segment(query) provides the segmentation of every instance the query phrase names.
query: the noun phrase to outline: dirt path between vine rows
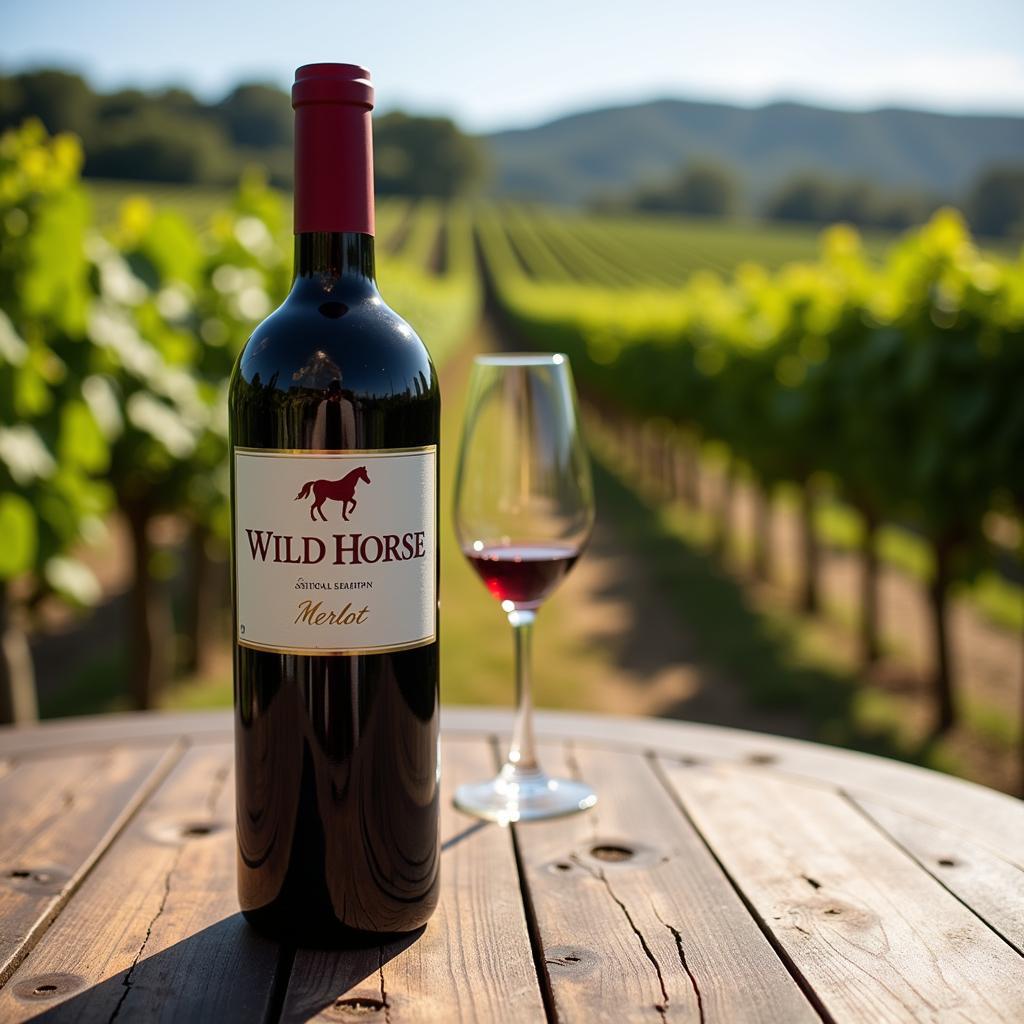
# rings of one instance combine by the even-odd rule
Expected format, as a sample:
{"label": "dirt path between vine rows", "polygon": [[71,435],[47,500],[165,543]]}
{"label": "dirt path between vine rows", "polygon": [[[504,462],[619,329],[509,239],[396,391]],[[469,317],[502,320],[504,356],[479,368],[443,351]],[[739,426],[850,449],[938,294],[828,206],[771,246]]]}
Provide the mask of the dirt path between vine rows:
{"label": "dirt path between vine rows", "polygon": [[[990,621],[971,600],[954,595],[949,608],[949,631],[956,698],[968,727],[957,727],[945,743],[974,779],[1019,793],[1022,784],[1020,751],[1009,749],[1005,740],[986,740],[981,734],[986,728],[1005,735],[1020,719],[1024,706],[1024,643],[1019,633]],[[879,609],[883,657],[866,679],[900,706],[906,728],[913,733],[926,734],[934,713],[930,680],[933,669],[933,627],[922,584],[900,569],[883,564],[880,569]],[[861,571],[858,557],[854,552],[827,548],[822,550],[819,586],[824,612],[815,618],[815,628],[827,635],[836,655],[853,667],[859,663],[854,627]],[[761,590],[793,605],[801,563],[798,517],[791,507],[775,505],[772,538],[775,560],[772,583]],[[750,490],[742,487],[737,491],[736,520],[741,535],[752,536],[754,512]]]}

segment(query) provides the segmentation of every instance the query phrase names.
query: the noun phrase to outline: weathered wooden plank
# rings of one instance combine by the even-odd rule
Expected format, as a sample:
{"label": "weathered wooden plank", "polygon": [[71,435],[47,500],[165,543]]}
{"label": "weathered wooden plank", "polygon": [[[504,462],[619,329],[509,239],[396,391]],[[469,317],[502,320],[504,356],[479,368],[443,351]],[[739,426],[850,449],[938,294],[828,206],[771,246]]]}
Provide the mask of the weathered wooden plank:
{"label": "weathered wooden plank", "polygon": [[526,924],[509,830],[475,821],[450,807],[455,786],[493,773],[493,751],[484,739],[446,741],[442,748],[442,890],[439,906],[424,932],[377,949],[347,952],[299,950],[295,960],[281,1018],[284,1022],[346,1020],[378,1009],[390,1024],[417,1022],[533,1022],[545,1020]]}
{"label": "weathered wooden plank", "polygon": [[662,786],[645,757],[636,753],[557,748],[544,745],[541,758],[549,771],[573,771],[596,787],[600,800],[595,810],[563,820],[514,826],[559,1021],[664,1021],[773,1022],[788,1024],[819,1019],[695,831]]}
{"label": "weathered wooden plank", "polygon": [[937,1021],[1020,1022],[1024,1017],[1024,959],[874,826],[841,793],[748,769],[687,767],[667,760],[661,764],[680,800],[746,899],[831,1016],[838,1022]]}
{"label": "weathered wooden plank", "polygon": [[[575,735],[576,756],[602,793],[596,833],[588,816],[518,829],[525,869],[551,891],[536,909],[551,983],[562,1019],[699,1018],[743,1021],[746,990],[726,991],[752,962],[745,935],[732,937],[735,892],[722,896],[704,874],[717,868],[698,836],[684,828],[666,865],[647,863],[657,843],[631,847],[634,838],[688,823],[673,804],[665,815],[653,772],[634,750],[666,751],[661,767],[791,966],[838,1020],[1024,1019],[1023,961],[1007,943],[1021,944],[1024,808],[1010,799],[970,784],[876,758],[712,727],[581,715],[542,715],[537,720],[541,736]],[[178,737],[193,736],[206,746],[190,752],[92,870],[0,995],[0,1020],[18,1020],[52,1008],[57,1019],[261,1019],[270,1004],[277,949],[245,928],[236,913],[229,783],[215,795],[215,828],[203,835],[212,787],[225,784],[231,717],[218,714],[123,716],[113,721],[0,731],[0,805],[8,841],[0,840],[0,944],[12,919],[3,903],[30,881],[3,877],[10,850],[57,850],[51,868],[81,858],[102,817],[88,800],[116,800],[117,786],[91,788],[91,770],[117,741],[133,748],[113,754],[160,759]],[[306,981],[293,983],[288,1019],[346,1019],[377,1006],[396,1023],[433,1019],[544,1019],[507,832],[457,816],[446,807],[443,904],[423,937],[368,954],[311,954]],[[481,735],[508,731],[509,717],[503,713],[445,710],[447,791],[462,777],[484,776],[494,768]],[[801,1020],[779,1014],[775,992],[760,985],[755,1011],[768,1019]],[[67,779],[81,779],[84,796],[63,807]],[[93,843],[94,850],[130,816],[130,809]],[[550,829],[550,852],[535,837]],[[201,826],[183,841],[182,823]],[[714,769],[710,765],[730,761],[746,767]],[[952,893],[988,922],[990,931]],[[59,904],[40,917],[45,926]]]}
{"label": "weathered wooden plank", "polygon": [[0,805],[3,809],[0,833],[0,985],[6,980],[125,822],[180,755],[182,748],[166,742],[143,749],[121,748],[13,765],[0,779]]}
{"label": "weathered wooden plank", "polygon": [[[558,740],[568,737],[591,746],[646,750],[713,761],[751,762],[780,773],[821,780],[856,793],[879,797],[892,807],[939,822],[954,820],[970,830],[976,839],[1009,860],[1024,864],[1024,805],[1012,798],[966,781],[882,758],[801,741],[715,726],[647,718],[625,718],[594,714],[546,711],[537,716],[537,736]],[[119,743],[139,744],[163,738],[189,737],[192,743],[221,742],[231,738],[230,711],[201,712],[124,714],[46,723],[38,727],[0,728],[0,756],[45,756],[55,750],[63,754],[73,747]],[[511,714],[502,710],[447,707],[442,712],[442,731],[450,735],[507,735],[511,729]]]}
{"label": "weathered wooden plank", "polygon": [[46,1010],[48,1020],[109,1021],[114,1019],[156,1021],[261,1021],[269,1004],[278,961],[278,946],[254,933],[236,910],[231,747],[223,745],[190,749],[94,869],[0,994],[0,1020],[22,1020]]}
{"label": "weathered wooden plank", "polygon": [[1024,955],[1024,869],[1002,858],[974,842],[969,834],[944,826],[938,826],[892,809],[880,801],[868,798],[857,798],[857,805],[931,874]]}
{"label": "weathered wooden plank", "polygon": [[[545,711],[536,717],[537,737],[559,740],[571,737],[578,745],[644,750],[707,761],[749,763],[777,773],[818,780],[854,793],[880,798],[888,805],[938,822],[955,821],[1003,857],[1024,865],[1024,802],[967,781],[889,759],[793,739],[716,726],[640,717],[630,718],[573,712]],[[505,735],[511,731],[511,714],[490,709],[446,708],[441,729],[450,733],[465,731]]]}

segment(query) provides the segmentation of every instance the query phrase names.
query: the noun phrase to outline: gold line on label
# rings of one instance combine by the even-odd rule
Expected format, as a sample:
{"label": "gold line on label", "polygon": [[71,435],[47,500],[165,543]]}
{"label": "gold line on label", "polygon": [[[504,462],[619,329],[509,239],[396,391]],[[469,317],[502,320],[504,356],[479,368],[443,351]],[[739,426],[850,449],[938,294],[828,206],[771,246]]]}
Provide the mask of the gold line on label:
{"label": "gold line on label", "polygon": [[236,642],[240,645],[254,650],[272,653],[318,657],[366,655],[390,653],[422,647],[436,641],[436,632],[430,636],[406,643],[374,647],[343,649],[331,649],[280,647],[254,642],[236,637]]}
{"label": "gold line on label", "polygon": [[368,457],[407,456],[432,453],[436,453],[437,445],[433,444],[419,447],[407,448],[373,449],[332,449],[328,450],[255,448],[234,446],[234,453],[242,456],[291,457],[308,457],[312,458],[335,455],[344,456],[364,456]]}

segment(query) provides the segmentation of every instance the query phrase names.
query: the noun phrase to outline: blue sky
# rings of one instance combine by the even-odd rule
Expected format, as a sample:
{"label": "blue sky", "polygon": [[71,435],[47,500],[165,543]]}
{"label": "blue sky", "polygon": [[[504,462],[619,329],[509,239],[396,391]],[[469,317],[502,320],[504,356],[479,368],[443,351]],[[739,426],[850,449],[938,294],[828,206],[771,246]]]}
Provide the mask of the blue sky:
{"label": "blue sky", "polygon": [[714,0],[692,3],[657,0],[415,0],[302,0],[302,4],[253,0],[243,3],[191,0],[132,3],[115,0],[7,0],[0,11],[0,67],[7,70],[50,63],[82,70],[99,86],[184,84],[212,98],[240,79],[271,80],[286,85],[296,65],[319,60],[357,61],[370,67],[378,84],[378,109],[395,107],[450,113],[467,127],[480,130],[530,123],[577,108],[673,95],[755,104],[783,97],[857,108],[896,104],[943,110],[1024,112],[1024,3],[1019,0],[887,0],[773,2]]}

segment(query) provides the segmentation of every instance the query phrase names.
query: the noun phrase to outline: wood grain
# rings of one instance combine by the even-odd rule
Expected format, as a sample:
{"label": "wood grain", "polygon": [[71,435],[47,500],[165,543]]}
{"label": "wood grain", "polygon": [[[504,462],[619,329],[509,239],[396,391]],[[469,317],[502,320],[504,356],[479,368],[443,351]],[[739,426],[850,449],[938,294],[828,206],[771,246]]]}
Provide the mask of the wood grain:
{"label": "wood grain", "polygon": [[879,801],[859,797],[856,802],[862,810],[939,881],[1024,955],[1024,871],[1019,863],[1011,863],[974,842],[970,835],[951,827],[939,826],[892,809]]}
{"label": "wood grain", "polygon": [[859,812],[842,794],[817,786],[805,785],[752,769],[688,767],[666,760],[663,769],[680,800],[748,902],[829,1013],[838,1022],[921,1021],[945,1020],[1019,1023],[1024,1017],[1024,960]]}
{"label": "wood grain", "polygon": [[[885,801],[889,806],[938,822],[954,820],[970,831],[976,840],[1011,860],[1020,858],[1024,845],[1024,805],[1019,800],[965,780],[880,757],[804,741],[717,726],[641,717],[629,718],[575,712],[545,711],[536,718],[537,737],[558,740],[571,736],[577,746],[650,751],[713,763],[726,762],[755,765],[768,772],[814,780]],[[489,709],[457,708],[445,710],[441,727],[449,734],[464,731],[507,735],[511,728],[511,715]]]}
{"label": "wood grain", "polygon": [[644,1021],[775,1022],[789,1024],[819,1019],[705,847],[640,754],[579,748],[566,757],[564,748],[544,745],[541,758],[549,771],[572,771],[595,786],[600,796],[597,809],[571,818],[514,827],[543,947],[559,1021]]}
{"label": "wood grain", "polygon": [[[1024,805],[1015,799],[961,779],[879,757],[806,742],[723,727],[649,718],[626,718],[574,712],[547,711],[537,716],[537,736],[557,740],[570,735],[579,743],[601,748],[648,750],[718,762],[755,763],[769,771],[827,782],[858,794],[880,798],[890,806],[940,823],[953,818],[971,831],[974,838],[1009,860],[1019,858],[1024,846]],[[136,744],[183,737],[193,744],[231,740],[231,711],[223,711],[119,714],[51,722],[29,728],[0,727],[0,757],[31,757],[68,752],[72,747],[106,746],[114,742]],[[442,731],[447,735],[507,735],[511,729],[511,713],[499,710],[448,706],[442,710]]]}
{"label": "wood grain", "polygon": [[122,748],[13,765],[0,779],[0,805],[3,809],[0,845],[0,982],[3,984],[125,822],[180,755],[182,749],[166,742],[143,749]]}
{"label": "wood grain", "polygon": [[[711,726],[561,713],[541,713],[536,722],[550,767],[578,770],[599,787],[598,813],[517,828],[519,862],[533,905],[524,909],[512,833],[459,816],[446,802],[455,783],[494,771],[488,737],[509,732],[510,716],[503,712],[444,709],[443,901],[424,934],[359,954],[299,952],[290,980],[280,950],[243,925],[235,900],[229,712],[110,716],[0,732],[0,959],[17,968],[0,991],[0,1019],[110,1020],[274,1020],[283,998],[285,1020],[480,1021],[588,1020],[803,1021],[1024,1021],[1024,804],[969,783],[875,757]],[[541,973],[539,982],[527,923],[533,926]],[[574,737],[569,758],[561,738]]]}
{"label": "wood grain", "polygon": [[281,1016],[285,1022],[343,1020],[378,1011],[391,1024],[413,1022],[544,1021],[544,1012],[530,948],[509,830],[464,817],[451,807],[451,796],[458,783],[484,778],[494,771],[491,745],[480,738],[445,742],[442,752],[442,889],[439,907],[422,933],[376,949],[352,952],[298,951]]}
{"label": "wood grain", "polygon": [[278,959],[278,947],[255,934],[236,911],[231,747],[224,745],[190,749],[81,886],[0,994],[0,1020],[21,1020],[47,1010],[47,1020],[250,1021],[263,1019],[269,1005]]}

